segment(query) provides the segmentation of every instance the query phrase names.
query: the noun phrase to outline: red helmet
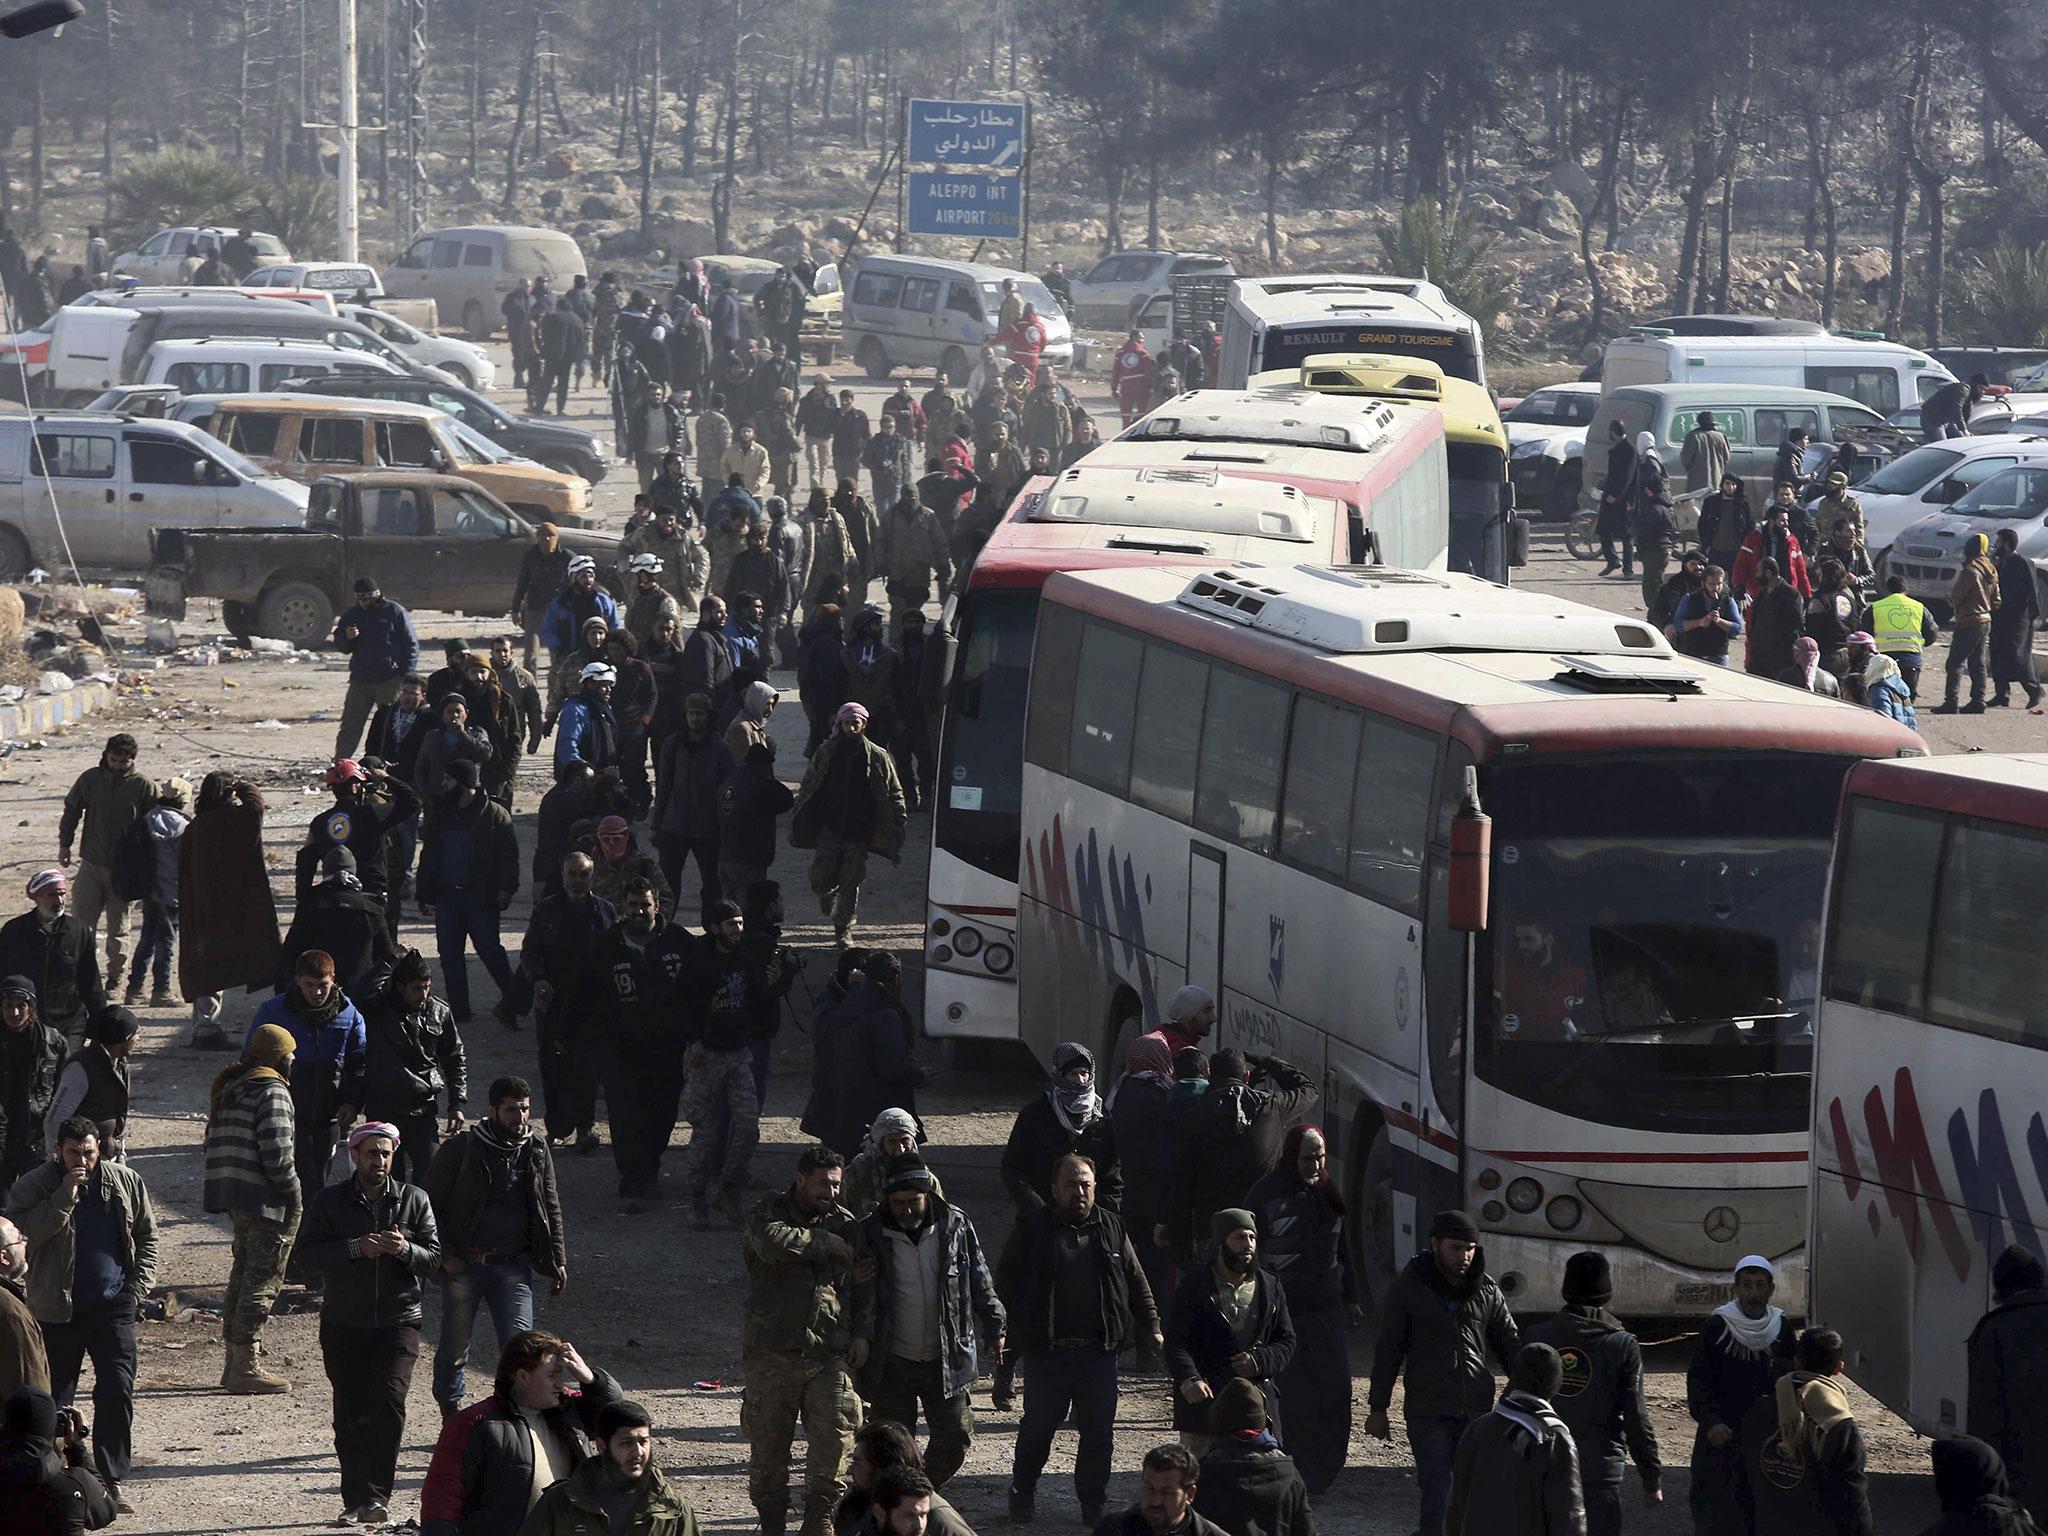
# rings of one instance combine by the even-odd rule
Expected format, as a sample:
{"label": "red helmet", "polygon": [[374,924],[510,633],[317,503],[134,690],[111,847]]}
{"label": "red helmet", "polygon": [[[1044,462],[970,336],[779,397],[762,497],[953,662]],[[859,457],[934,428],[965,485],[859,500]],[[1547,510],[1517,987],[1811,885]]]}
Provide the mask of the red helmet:
{"label": "red helmet", "polygon": [[327,771],[325,781],[328,787],[332,788],[351,781],[368,781],[369,775],[358,762],[349,758],[343,758],[335,761]]}

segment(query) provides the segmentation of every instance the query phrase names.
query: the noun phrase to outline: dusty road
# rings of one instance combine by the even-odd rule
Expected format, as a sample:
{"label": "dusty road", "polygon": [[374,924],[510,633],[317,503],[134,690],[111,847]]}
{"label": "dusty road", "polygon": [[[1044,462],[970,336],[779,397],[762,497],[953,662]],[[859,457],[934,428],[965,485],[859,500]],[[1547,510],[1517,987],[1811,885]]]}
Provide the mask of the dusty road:
{"label": "dusty road", "polygon": [[[539,1324],[566,1335],[655,1411],[660,1462],[678,1477],[707,1529],[751,1530],[738,1425],[740,1260],[733,1232],[695,1233],[674,1205],[639,1218],[618,1213],[608,1150],[559,1163],[570,1230],[573,1281],[561,1299],[539,1303]],[[281,1531],[326,1525],[340,1508],[314,1317],[294,1291],[268,1335],[272,1364],[295,1381],[289,1397],[229,1398],[215,1390],[221,1362],[217,1323],[204,1314],[143,1325],[132,1529],[153,1532]],[[289,918],[290,858],[308,820],[328,800],[320,785],[343,687],[339,657],[308,664],[271,660],[217,667],[165,667],[106,714],[0,764],[0,805],[9,833],[0,850],[0,888],[18,891],[28,872],[52,861],[63,791],[115,728],[137,734],[144,773],[199,775],[229,765],[253,777],[269,799],[268,848],[275,888]],[[205,1086],[223,1058],[183,1050],[183,1012],[147,1011],[136,1067],[132,1158],[156,1197],[164,1238],[160,1283],[179,1306],[204,1305],[227,1272],[226,1228],[198,1209]],[[935,1077],[921,1104],[932,1132],[928,1157],[994,1248],[1009,1225],[995,1167],[1014,1108],[1036,1091],[1037,1073],[1023,1060],[986,1072],[945,1071],[937,1049],[926,1050]],[[1354,1437],[1353,1466],[1321,1508],[1328,1530],[1394,1536],[1414,1528],[1414,1489],[1404,1442],[1388,1447]],[[1865,1401],[1881,1531],[1914,1532],[1934,1516],[1923,1443]],[[864,903],[866,940],[904,955],[914,1010],[927,818],[915,817],[902,865],[875,867]],[[1650,1393],[1670,1474],[1664,1506],[1629,1528],[1659,1533],[1686,1531],[1684,1340],[1653,1350]],[[802,1023],[785,1023],[754,1182],[764,1192],[789,1176],[810,1064]],[[995,1413],[977,1391],[979,1439],[948,1496],[980,1528],[1000,1525],[1016,1415]],[[1140,1454],[1169,1433],[1164,1382],[1129,1377],[1119,1418],[1113,1499],[1133,1497]],[[474,1109],[491,1077],[513,1071],[538,1081],[531,1029],[506,1031],[480,1013],[491,997],[479,979],[480,1020],[467,1031]],[[1541,535],[1531,584],[1623,610],[1635,604],[1633,584],[1601,581]],[[1936,749],[2038,745],[2042,722],[2019,714],[1923,722]],[[425,1360],[416,1381],[394,1516],[412,1516],[437,1424]],[[1072,1526],[1071,1439],[1063,1436],[1041,1493],[1040,1525]],[[813,953],[813,981],[829,967],[829,933],[810,920],[814,905],[793,899],[791,941]],[[424,650],[450,635],[487,636],[493,626],[432,615],[421,623]],[[542,779],[530,764],[518,791],[516,826],[527,848]],[[800,759],[801,718],[792,706],[776,717],[785,776]],[[622,518],[632,487],[616,472],[599,492],[599,509]],[[481,1325],[470,1396],[487,1390],[493,1346]],[[1360,1419],[1370,1331],[1352,1336]],[[609,433],[598,396],[585,391],[570,410]],[[803,866],[785,852],[774,874],[801,894]],[[212,632],[217,617],[201,606],[181,629],[192,638]],[[403,939],[432,953],[432,933],[413,915]],[[523,896],[505,919],[513,945],[530,907]],[[254,999],[230,998],[229,1024],[245,1024]],[[428,1350],[439,1315],[429,1303]]]}

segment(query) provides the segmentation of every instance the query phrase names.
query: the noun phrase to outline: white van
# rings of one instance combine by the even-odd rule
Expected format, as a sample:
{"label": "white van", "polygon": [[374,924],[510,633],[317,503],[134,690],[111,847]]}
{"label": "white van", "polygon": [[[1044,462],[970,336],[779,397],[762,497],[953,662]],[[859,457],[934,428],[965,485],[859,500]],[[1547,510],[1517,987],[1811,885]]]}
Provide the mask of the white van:
{"label": "white van", "polygon": [[998,332],[1004,279],[1012,281],[1023,300],[1034,306],[1048,338],[1042,361],[1064,371],[1073,361],[1073,332],[1060,304],[1036,276],[995,266],[906,255],[863,255],[853,265],[842,304],[842,342],[871,379],[884,379],[897,367],[944,369],[957,387],[963,386],[979,357],[980,348]]}
{"label": "white van", "polygon": [[405,371],[374,355],[323,343],[248,336],[162,341],[148,347],[134,383],[173,385],[182,394],[227,394],[277,390],[294,378],[352,372],[403,377]]}
{"label": "white van", "polygon": [[[141,572],[151,564],[150,536],[155,528],[265,527],[302,525],[308,489],[268,473],[200,429],[172,420],[139,421],[100,414],[50,412],[0,417],[0,580],[16,580],[35,567],[66,571],[65,541],[81,568]],[[64,524],[61,539],[52,501]]]}
{"label": "white van", "polygon": [[384,293],[396,299],[432,299],[444,324],[458,322],[471,340],[486,341],[502,323],[501,304],[520,279],[546,279],[555,294],[567,293],[575,276],[588,274],[585,258],[575,239],[561,231],[534,226],[480,225],[429,230],[413,240],[395,263],[383,269]]}
{"label": "white van", "polygon": [[1600,380],[1603,392],[1626,386],[1695,383],[1737,383],[1779,385],[1846,396],[1886,417],[1903,406],[1919,405],[1954,377],[1929,354],[1894,342],[1837,335],[1676,336],[1655,327],[1638,327],[1607,343]]}

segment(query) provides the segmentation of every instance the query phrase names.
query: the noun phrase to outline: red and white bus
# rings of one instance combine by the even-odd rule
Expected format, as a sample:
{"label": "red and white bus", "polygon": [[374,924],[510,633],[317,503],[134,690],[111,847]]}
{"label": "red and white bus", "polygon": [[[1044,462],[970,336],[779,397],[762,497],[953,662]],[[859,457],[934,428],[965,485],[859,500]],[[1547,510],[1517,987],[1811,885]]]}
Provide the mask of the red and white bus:
{"label": "red and white bus", "polygon": [[[1052,571],[1158,564],[1210,565],[1240,560],[1341,565],[1397,542],[1377,535],[1397,519],[1423,531],[1403,536],[1442,557],[1450,524],[1441,417],[1428,409],[1396,405],[1362,413],[1354,402],[1311,396],[1348,446],[1274,454],[1271,444],[1208,443],[1209,460],[1190,457],[1182,443],[1140,445],[1168,463],[1099,464],[1100,449],[1060,475],[1030,480],[978,555],[951,618],[958,643],[946,702],[927,894],[925,1028],[936,1038],[1016,1039],[1018,1035],[1015,971],[1015,927],[1025,694],[1040,588]],[[1345,458],[1351,479],[1335,488],[1311,477],[1264,472],[1269,460],[1289,465],[1310,455]]]}
{"label": "red and white bus", "polygon": [[1857,766],[1846,783],[1829,893],[1813,1083],[1810,1312],[1844,1335],[1851,1375],[1876,1398],[1926,1434],[1983,1433],[1967,1420],[1966,1340],[1990,1304],[1990,1264],[2012,1242],[2048,1255],[2048,1002],[2048,952],[2043,948],[2038,911],[2048,884],[2048,756],[1971,755]]}
{"label": "red and white bus", "polygon": [[[1129,570],[1053,576],[1040,607],[1027,718],[1017,962],[1024,1037],[1043,1060],[1058,1039],[1083,1039],[1110,1063],[1183,983],[1201,983],[1219,1000],[1218,1045],[1285,1057],[1319,1082],[1334,1166],[1355,1212],[1359,1267],[1378,1297],[1441,1207],[1470,1208],[1484,1232],[1489,1266],[1518,1308],[1554,1308],[1566,1256],[1588,1246],[1610,1254],[1619,1310],[1672,1316],[1725,1296],[1734,1259],[1758,1250],[1778,1260],[1791,1306],[1802,1291],[1811,994],[1830,834],[1843,777],[1858,759],[1919,753],[1917,735],[1869,712],[1675,655],[1643,621],[1461,575],[1241,567],[1211,571]],[[1453,822],[1468,792],[1491,821],[1491,857],[1452,863]]]}

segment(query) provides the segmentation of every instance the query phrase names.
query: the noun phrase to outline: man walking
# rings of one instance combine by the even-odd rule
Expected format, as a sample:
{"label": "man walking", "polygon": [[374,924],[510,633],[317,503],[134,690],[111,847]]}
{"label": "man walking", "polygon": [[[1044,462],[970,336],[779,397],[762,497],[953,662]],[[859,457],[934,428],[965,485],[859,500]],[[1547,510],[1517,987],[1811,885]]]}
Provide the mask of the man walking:
{"label": "man walking", "polygon": [[1760,1403],[1769,1404],[1778,1378],[1793,1367],[1793,1340],[1782,1310],[1769,1303],[1775,1288],[1775,1271],[1766,1257],[1752,1255],[1739,1260],[1733,1275],[1734,1297],[1711,1314],[1698,1334],[1687,1376],[1687,1407],[1698,1427],[1691,1462],[1690,1504],[1697,1536],[1759,1536],[1753,1487],[1740,1439],[1745,1420]]}
{"label": "man walking", "polygon": [[1273,1273],[1258,1264],[1256,1220],[1247,1209],[1218,1211],[1212,1219],[1209,1263],[1182,1273],[1167,1328],[1166,1363],[1176,1389],[1175,1425],[1188,1449],[1202,1454],[1211,1439],[1211,1409],[1220,1390],[1233,1379],[1254,1382],[1264,1398],[1266,1422],[1278,1439],[1283,1435],[1277,1379],[1292,1359],[1296,1340],[1283,1288]]}
{"label": "man walking", "polygon": [[2040,1259],[2015,1242],[1995,1258],[1991,1271],[1993,1309],[1978,1320],[1967,1341],[1968,1395],[1966,1425],[1972,1435],[1990,1444],[2002,1458],[2016,1499],[2039,1521],[2048,1517],[2048,1418],[2039,1413],[2033,1385],[2048,1354],[2048,1286]]}
{"label": "man walking", "polygon": [[1055,1166],[1051,1205],[1021,1215],[999,1262],[998,1293],[1007,1299],[1007,1314],[1029,1385],[1015,1447],[1008,1499],[1011,1520],[1027,1522],[1035,1518],[1035,1491],[1057,1431],[1071,1409],[1078,1434],[1074,1479],[1084,1524],[1099,1524],[1106,1504],[1117,1399],[1116,1358],[1134,1331],[1156,1351],[1165,1347],[1160,1318],[1141,1265],[1119,1218],[1096,1205],[1096,1171],[1088,1158],[1070,1154]]}
{"label": "man walking", "polygon": [[684,706],[685,729],[673,734],[663,745],[657,769],[654,799],[649,818],[665,879],[671,889],[680,892],[684,867],[691,858],[697,863],[700,914],[721,898],[722,886],[719,874],[719,792],[733,770],[732,752],[724,740],[713,732],[714,712],[710,697],[692,692]]}
{"label": "man walking", "polygon": [[1688,490],[1695,492],[1720,486],[1731,458],[1731,450],[1727,438],[1718,428],[1712,410],[1702,410],[1697,415],[1695,428],[1686,435],[1681,448],[1681,466],[1686,473]]}
{"label": "man walking", "polygon": [[683,994],[688,1012],[688,1048],[681,1116],[693,1128],[687,1158],[687,1180],[696,1228],[708,1231],[713,1201],[708,1197],[714,1161],[719,1161],[716,1209],[737,1228],[743,1220],[739,1205],[751,1157],[759,1138],[759,1107],[752,1068],[752,1029],[766,993],[766,981],[753,957],[742,950],[743,911],[734,900],[718,900],[704,912],[705,942],[699,944],[686,970]]}
{"label": "man walking", "polygon": [[1841,1336],[1828,1328],[1810,1327],[1803,1331],[1796,1347],[1796,1367],[1776,1381],[1774,1399],[1761,1402],[1752,1410],[1742,1438],[1756,1500],[1756,1529],[1771,1536],[1873,1536],[1864,1441],[1843,1381],[1844,1352]]}
{"label": "man walking", "polygon": [[116,848],[124,834],[156,801],[155,784],[135,771],[138,749],[134,736],[124,732],[109,737],[97,765],[84,771],[66,793],[58,833],[60,867],[70,868],[75,843],[80,863],[71,896],[72,915],[87,928],[104,927],[105,977],[117,982],[124,972],[130,904],[115,888],[113,866]]}
{"label": "man walking", "polygon": [[867,1360],[857,1380],[874,1415],[915,1431],[921,1406],[929,1431],[923,1467],[934,1488],[941,1488],[962,1466],[974,1439],[970,1389],[980,1372],[982,1352],[1001,1359],[1006,1321],[976,1230],[966,1214],[942,1198],[923,1159],[913,1150],[889,1158],[883,1180],[881,1204],[861,1222],[866,1248],[877,1266]]}
{"label": "man walking", "polygon": [[217,1076],[212,1087],[205,1141],[204,1209],[229,1215],[234,1230],[231,1265],[222,1307],[225,1354],[221,1386],[231,1394],[270,1394],[290,1391],[290,1381],[264,1369],[259,1358],[262,1332],[278,1295],[302,1215],[302,1196],[294,1155],[296,1136],[290,1087],[294,1041],[290,1033],[276,1024],[255,1028],[248,1049]]}
{"label": "man walking", "polygon": [[90,1355],[95,1377],[93,1404],[95,1465],[123,1512],[133,1513],[118,1489],[131,1470],[139,1307],[155,1281],[159,1242],[150,1196],[139,1172],[101,1156],[97,1126],[80,1115],[60,1126],[52,1158],[14,1182],[4,1211],[29,1241],[27,1302],[44,1334],[53,1396],[62,1408],[72,1404],[84,1360]]}
{"label": "man walking", "polygon": [[[1989,540],[1981,533],[1971,533],[1965,542],[1962,563],[1948,593],[1952,616],[1943,703],[1932,711],[1937,714],[1982,714],[1985,709],[1987,637],[2001,602],[1998,574],[1989,556]],[[1968,705],[1958,706],[1962,677],[1967,668],[1972,693]]]}
{"label": "man walking", "polygon": [[494,1017],[509,1027],[517,1024],[516,987],[500,935],[500,916],[519,892],[521,868],[516,837],[506,808],[482,794],[475,763],[453,762],[441,773],[438,795],[423,829],[418,883],[421,915],[436,923],[437,950],[456,1024],[469,1022],[472,1013],[465,951],[471,944],[500,991]]}
{"label": "man walking", "polygon": [[790,835],[791,848],[815,850],[808,880],[824,914],[832,919],[837,946],[845,949],[851,942],[868,855],[875,851],[894,861],[900,856],[907,820],[907,805],[892,757],[865,734],[869,711],[857,703],[847,703],[836,712],[834,732],[812,756],[796,797]]}
{"label": "man walking", "polygon": [[1514,1361],[1521,1347],[1519,1334],[1501,1289],[1485,1271],[1476,1225],[1464,1210],[1444,1210],[1432,1222],[1427,1245],[1396,1278],[1382,1309],[1364,1433],[1385,1442],[1392,1440],[1388,1411],[1397,1374],[1403,1374],[1405,1419],[1419,1486],[1422,1536],[1444,1536],[1455,1449],[1472,1422],[1492,1407],[1496,1385],[1486,1357]]}
{"label": "man walking", "polygon": [[660,1163],[675,1126],[683,1083],[685,1028],[678,992],[696,941],[660,914],[655,888],[645,878],[627,881],[619,905],[620,920],[594,947],[579,998],[585,1034],[595,1038],[611,1128],[619,1197],[627,1214],[644,1213],[648,1201],[660,1199]]}
{"label": "man walking", "polygon": [[349,1135],[351,1176],[318,1192],[308,1208],[300,1243],[307,1264],[325,1275],[319,1342],[333,1394],[333,1419],[345,1524],[381,1525],[387,1520],[398,1452],[404,1437],[406,1399],[421,1347],[423,1281],[440,1265],[440,1244],[433,1212],[425,1192],[391,1176],[400,1136],[396,1125],[369,1121]]}
{"label": "man walking", "polygon": [[46,1154],[44,1135],[46,1112],[55,1093],[65,1054],[63,1037],[37,1017],[37,987],[27,975],[11,974],[0,980],[0,1201],[17,1178],[41,1162]]}
{"label": "man walking", "polygon": [[1213,1055],[1209,1090],[1175,1126],[1174,1178],[1169,1192],[1171,1237],[1184,1261],[1191,1259],[1217,1211],[1243,1207],[1254,1184],[1279,1164],[1287,1128],[1316,1100],[1319,1091],[1300,1069],[1276,1057],[1248,1058],[1235,1047],[1224,1047]]}
{"label": "man walking", "polygon": [[593,1042],[582,1030],[576,992],[584,959],[618,920],[614,905],[593,895],[594,861],[585,853],[568,854],[560,864],[561,889],[537,902],[522,943],[520,968],[532,986],[547,1138],[565,1145],[574,1140],[579,1151],[595,1150],[596,1068]]}
{"label": "man walking", "polygon": [[1884,595],[1864,610],[1857,627],[1874,635],[1876,653],[1890,657],[1898,666],[1911,698],[1916,700],[1925,649],[1939,637],[1940,628],[1926,607],[1907,594],[1905,577],[1892,572],[1886,578]]}
{"label": "man walking", "polygon": [[441,1329],[433,1366],[433,1391],[445,1418],[461,1408],[473,1324],[480,1305],[488,1305],[501,1352],[518,1335],[534,1327],[534,1270],[548,1276],[551,1295],[560,1295],[568,1281],[567,1239],[548,1139],[531,1126],[531,1089],[522,1078],[505,1076],[491,1083],[489,1116],[441,1144],[423,1180],[441,1238]]}
{"label": "man walking", "polygon": [[860,1412],[850,1373],[866,1364],[872,1284],[855,1282],[861,1231],[851,1215],[838,1202],[844,1159],[827,1148],[813,1146],[800,1155],[793,1184],[756,1205],[745,1220],[746,1310],[742,1332],[745,1379],[741,1426],[750,1448],[749,1494],[765,1536],[784,1536],[788,1521],[790,1448],[799,1417],[807,1435],[802,1536],[828,1536],[833,1510],[845,1488],[846,1461]]}
{"label": "man walking", "polygon": [[1546,1343],[1523,1344],[1512,1365],[1508,1390],[1490,1412],[1477,1419],[1459,1441],[1454,1462],[1452,1496],[1445,1523],[1447,1536],[1586,1536],[1587,1526],[1581,1495],[1576,1448],[1569,1429],[1550,1406],[1565,1374],[1558,1353]]}
{"label": "man walking", "polygon": [[897,430],[897,418],[885,412],[880,419],[876,434],[865,442],[861,451],[861,463],[869,470],[873,495],[873,505],[885,515],[895,506],[904,489],[912,484],[916,477],[915,445]]}
{"label": "man walking", "polygon": [[448,1135],[461,1130],[467,1085],[466,1057],[459,1029],[447,1003],[432,995],[431,970],[417,950],[406,950],[394,968],[389,985],[365,1007],[364,1111],[367,1115],[395,1126],[402,1171],[423,1180],[438,1145],[435,1101],[446,1090]]}
{"label": "man walking", "polygon": [[353,583],[354,605],[338,618],[332,643],[350,658],[348,683],[336,740],[335,759],[352,759],[374,707],[394,702],[405,677],[418,671],[419,647],[411,616],[405,608],[383,597],[375,577],[361,574]]}

